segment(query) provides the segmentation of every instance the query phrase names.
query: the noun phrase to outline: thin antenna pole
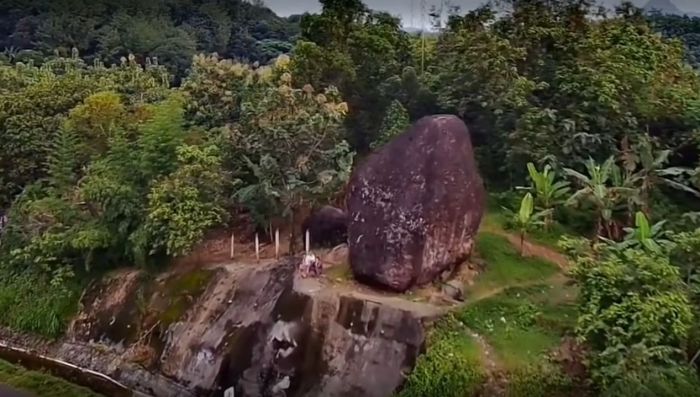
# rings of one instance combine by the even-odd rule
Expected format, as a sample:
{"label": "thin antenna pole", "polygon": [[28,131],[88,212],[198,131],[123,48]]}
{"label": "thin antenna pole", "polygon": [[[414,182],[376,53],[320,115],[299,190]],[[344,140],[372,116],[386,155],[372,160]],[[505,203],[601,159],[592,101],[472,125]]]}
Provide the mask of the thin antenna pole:
{"label": "thin antenna pole", "polygon": [[443,27],[443,23],[445,15],[445,0],[441,0],[440,13],[440,29],[441,31]]}

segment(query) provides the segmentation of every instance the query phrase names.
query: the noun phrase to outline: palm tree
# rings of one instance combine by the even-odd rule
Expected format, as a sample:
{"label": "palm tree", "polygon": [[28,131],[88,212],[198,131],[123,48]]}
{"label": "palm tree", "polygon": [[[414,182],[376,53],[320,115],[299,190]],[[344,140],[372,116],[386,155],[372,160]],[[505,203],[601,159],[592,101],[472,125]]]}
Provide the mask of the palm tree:
{"label": "palm tree", "polygon": [[567,200],[567,205],[578,204],[587,201],[593,205],[597,214],[597,228],[596,232],[598,236],[606,236],[610,238],[618,237],[613,219],[613,214],[619,207],[621,203],[635,194],[634,186],[635,182],[635,177],[623,178],[620,168],[615,163],[614,157],[610,157],[601,165],[590,159],[585,162],[587,175],[565,167],[564,172],[568,175],[574,177],[582,187]]}
{"label": "palm tree", "polygon": [[520,236],[520,255],[524,256],[524,243],[526,234],[536,226],[544,223],[541,219],[547,216],[550,210],[535,212],[534,209],[534,201],[531,193],[527,193],[522,200],[518,212],[514,214],[513,221],[514,226],[519,230]]}
{"label": "palm tree", "polygon": [[556,173],[550,165],[545,165],[541,173],[539,172],[533,163],[528,163],[527,167],[530,178],[532,182],[532,190],[534,190],[536,207],[544,211],[548,211],[544,221],[545,228],[547,228],[553,223],[553,212],[556,205],[563,203],[570,190],[568,181],[556,181]]}

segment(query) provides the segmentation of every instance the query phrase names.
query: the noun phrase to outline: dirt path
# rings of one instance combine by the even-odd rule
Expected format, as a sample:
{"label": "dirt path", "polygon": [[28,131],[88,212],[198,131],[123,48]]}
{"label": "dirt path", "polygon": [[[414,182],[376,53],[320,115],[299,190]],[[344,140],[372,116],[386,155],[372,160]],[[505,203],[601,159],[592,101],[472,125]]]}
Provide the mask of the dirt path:
{"label": "dirt path", "polygon": [[[565,255],[552,248],[532,241],[525,237],[524,246],[524,256],[537,257],[549,261],[555,264],[565,271],[569,269],[569,262]],[[520,250],[520,237],[501,228],[490,225],[484,225],[481,230],[481,231],[495,234],[506,238],[516,249]]]}
{"label": "dirt path", "polygon": [[469,297],[465,302],[466,305],[471,305],[486,299],[496,296],[509,289],[514,288],[525,288],[544,284],[559,285],[563,285],[568,279],[564,273],[557,273],[547,278],[532,280],[524,282],[515,283],[504,285],[494,288],[482,291]]}
{"label": "dirt path", "polygon": [[469,328],[466,328],[466,332],[474,339],[479,346],[481,351],[481,358],[483,362],[489,376],[493,376],[497,371],[500,366],[496,359],[498,359],[494,349],[485,339],[482,335],[473,330]]}

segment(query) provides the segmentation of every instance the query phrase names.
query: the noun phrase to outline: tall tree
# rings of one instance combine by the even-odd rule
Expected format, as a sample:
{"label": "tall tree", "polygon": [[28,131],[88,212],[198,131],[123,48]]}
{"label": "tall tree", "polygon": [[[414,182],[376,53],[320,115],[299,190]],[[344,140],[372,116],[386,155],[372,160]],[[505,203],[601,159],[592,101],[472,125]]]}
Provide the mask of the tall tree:
{"label": "tall tree", "polygon": [[383,85],[388,79],[401,75],[405,66],[410,64],[411,46],[408,34],[403,31],[399,20],[388,14],[370,11],[360,0],[326,0],[322,2],[323,10],[321,14],[304,16],[301,23],[302,34],[301,41],[294,49],[294,72],[299,84],[310,83],[317,87],[336,85],[351,109],[347,124],[349,128],[351,144],[361,151],[367,150],[370,144],[377,136],[385,111],[397,94],[382,90]]}

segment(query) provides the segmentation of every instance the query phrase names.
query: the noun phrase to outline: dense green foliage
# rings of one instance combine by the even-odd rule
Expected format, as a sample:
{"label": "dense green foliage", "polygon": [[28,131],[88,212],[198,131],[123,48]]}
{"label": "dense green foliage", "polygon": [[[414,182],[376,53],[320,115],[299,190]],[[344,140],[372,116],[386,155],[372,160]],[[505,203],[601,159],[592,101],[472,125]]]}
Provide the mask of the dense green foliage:
{"label": "dense green foliage", "polygon": [[[347,122],[350,141],[358,150],[365,151],[386,131],[380,129],[385,118],[395,118],[395,113],[400,112],[392,102],[398,100],[405,109],[412,109],[429,94],[422,93],[411,60],[411,43],[408,34],[402,30],[398,19],[388,14],[371,11],[359,0],[340,1],[322,0],[323,10],[322,14],[303,17],[301,24],[301,37],[293,51],[293,68],[298,79],[297,83],[311,83],[316,87],[322,87],[330,84],[338,87],[342,95],[349,104],[350,112]],[[416,117],[425,110],[417,109]]]}
{"label": "dense green foliage", "polygon": [[617,252],[602,248],[602,252],[589,256],[578,256],[575,276],[582,287],[580,293],[581,309],[577,332],[596,353],[593,357],[593,376],[605,387],[614,381],[647,369],[651,366],[667,364],[682,357],[681,348],[692,322],[692,310],[677,269],[670,264],[667,258],[648,254],[642,251],[628,250]]}
{"label": "dense green foliage", "polygon": [[538,365],[534,365],[514,370],[508,373],[508,379],[509,383],[506,393],[506,397],[555,397],[576,396],[576,389],[573,384],[574,381],[562,373],[561,369],[555,365],[550,363],[543,363]]}
{"label": "dense green foliage", "polygon": [[393,138],[405,131],[410,125],[410,118],[407,111],[400,101],[394,100],[387,109],[379,131],[378,136],[371,144],[371,148],[375,149],[380,147],[387,143]]}
{"label": "dense green foliage", "polygon": [[[28,184],[46,175],[49,154],[58,142],[57,136],[69,112],[92,94],[100,92],[114,92],[119,96],[97,97],[74,112],[75,133],[99,134],[92,129],[101,123],[98,129],[110,128],[108,124],[121,119],[122,106],[128,107],[131,113],[137,113],[145,104],[162,98],[167,87],[167,75],[161,67],[152,64],[144,68],[131,60],[117,67],[107,68],[99,64],[90,67],[78,58],[60,58],[47,62],[41,67],[28,65],[0,66],[0,133],[3,143],[0,153],[0,208],[6,208],[16,195]],[[119,108],[107,113],[105,107],[109,106],[119,100]],[[90,120],[86,112],[101,120]]]}
{"label": "dense green foliage", "polygon": [[191,58],[196,52],[216,52],[224,57],[266,62],[290,50],[295,36],[299,34],[299,20],[280,18],[260,3],[241,0],[192,0],[188,1],[170,0],[136,1],[84,0],[54,0],[0,1],[0,49],[5,49],[3,57],[12,62],[33,60],[40,63],[47,56],[55,54],[68,55],[75,48],[91,60],[98,58],[108,63],[119,63],[121,59],[133,53],[140,61],[148,57],[157,59],[178,77],[182,77],[190,64]]}
{"label": "dense green foliage", "polygon": [[[8,96],[27,107],[5,105],[18,118],[35,121],[37,112],[53,111],[47,121],[39,120],[34,135],[24,138],[22,126],[3,132],[14,139],[32,139],[41,151],[15,153],[14,146],[3,147],[4,164],[33,167],[34,173],[18,173],[15,181],[2,185],[4,197],[14,197],[0,243],[0,307],[5,309],[0,323],[53,336],[60,333],[74,310],[81,283],[99,273],[124,264],[156,264],[176,256],[186,255],[210,231],[227,223],[234,208],[247,210],[261,226],[288,218],[294,223],[296,213],[337,192],[349,176],[353,153],[344,141],[342,123],[348,109],[332,86],[318,93],[309,85],[293,89],[288,57],[282,57],[271,67],[257,68],[211,57],[200,57],[181,91],[168,89],[164,70],[156,66],[141,68],[133,62],[115,68],[87,67],[76,59],[59,59],[38,67],[15,65],[1,66],[0,70],[18,81],[18,86]],[[45,99],[19,98],[30,87],[59,82],[70,77],[66,90],[74,102],[56,109],[42,108]],[[201,115],[224,103],[205,103],[200,99],[219,86],[219,82],[238,87],[227,93],[236,105],[235,114],[221,109],[226,118],[208,117],[204,123]],[[53,286],[38,293],[34,305],[28,297],[37,282]],[[234,70],[235,82],[227,74],[206,75],[209,67]]]}
{"label": "dense green foliage", "polygon": [[[235,193],[236,199],[248,209],[260,227],[286,219],[292,224],[299,222],[298,213],[305,207],[314,205],[318,200],[327,199],[340,189],[349,177],[354,155],[344,140],[343,122],[349,109],[333,86],[317,91],[310,83],[297,88],[292,85],[294,77],[290,70],[290,59],[282,55],[271,67],[258,69],[243,65],[219,60],[215,57],[196,57],[192,75],[183,84],[189,99],[188,111],[193,122],[209,128],[209,135],[222,146],[225,166],[242,185]],[[213,102],[212,97],[221,99]]]}
{"label": "dense green foliage", "polygon": [[661,39],[642,20],[621,10],[619,16],[595,21],[585,18],[596,11],[587,1],[512,1],[508,2],[515,8],[505,17],[497,17],[491,8],[481,8],[462,17],[454,17],[437,44],[435,62],[429,69],[433,88],[443,108],[462,115],[468,122],[481,146],[483,168],[504,176],[522,175],[526,161],[540,162],[551,157],[565,165],[576,165],[589,157],[603,159],[614,153],[624,138],[633,139],[646,132],[666,138],[667,145],[680,146],[691,135],[695,121],[691,112],[698,97],[698,77],[685,62],[682,45]]}
{"label": "dense green foliage", "polygon": [[2,315],[0,319],[0,324],[18,330],[26,331],[53,337],[58,337],[63,333],[66,325],[77,310],[77,301],[85,284],[66,276],[60,277],[55,274],[47,274],[38,269],[21,272],[2,266],[0,270],[3,274],[0,278],[0,311]]}
{"label": "dense green foliage", "polygon": [[689,63],[696,68],[700,66],[700,18],[696,17],[680,16],[667,14],[653,13],[647,17],[651,25],[665,36],[671,38],[679,39],[685,46],[687,50],[686,54],[686,58]]}
{"label": "dense green foliage", "polygon": [[224,201],[224,188],[225,178],[221,165],[221,158],[218,147],[213,145],[202,147],[184,145],[177,148],[178,169],[154,185],[148,197],[148,216],[145,226],[146,233],[153,238],[153,249],[165,248],[167,255],[182,255],[187,253],[192,246],[202,240],[206,231],[222,223],[226,218],[227,214],[221,206]]}
{"label": "dense green foliage", "polygon": [[460,326],[456,319],[449,317],[438,324],[434,333],[430,335],[428,343],[429,351],[420,357],[404,388],[398,397],[413,397],[436,396],[459,397],[473,395],[480,389],[486,377],[479,357],[479,353],[474,341],[460,336]]}
{"label": "dense green foliage", "polygon": [[[300,217],[313,207],[338,198],[352,170],[355,155],[377,150],[422,116],[439,112],[457,114],[468,124],[485,181],[514,212],[509,224],[520,232],[520,256],[504,237],[483,233],[476,246],[485,261],[500,265],[488,268],[467,296],[474,304],[439,326],[406,386],[404,395],[459,395],[480,389],[486,376],[466,327],[474,328],[494,346],[512,380],[511,395],[565,394],[571,384],[555,363],[535,359],[555,348],[564,333],[575,331],[585,359],[593,393],[681,394],[696,387],[700,339],[700,238],[698,234],[700,174],[700,84],[696,19],[643,14],[628,3],[605,15],[589,0],[505,0],[463,14],[452,8],[446,25],[434,11],[435,34],[419,36],[404,32],[397,17],[371,10],[359,0],[321,0],[322,13],[281,19],[255,1],[163,0],[152,2],[0,1],[0,127],[0,215],[9,217],[0,234],[0,324],[57,337],[62,332],[84,285],[111,267],[168,263],[173,257],[184,256],[216,229],[254,222],[260,231],[280,227],[291,231],[290,248],[294,251]],[[560,266],[526,255],[526,238],[549,242],[565,231],[584,237],[564,240],[579,293],[577,314],[569,301],[538,284],[555,281],[558,291],[571,292]]]}

